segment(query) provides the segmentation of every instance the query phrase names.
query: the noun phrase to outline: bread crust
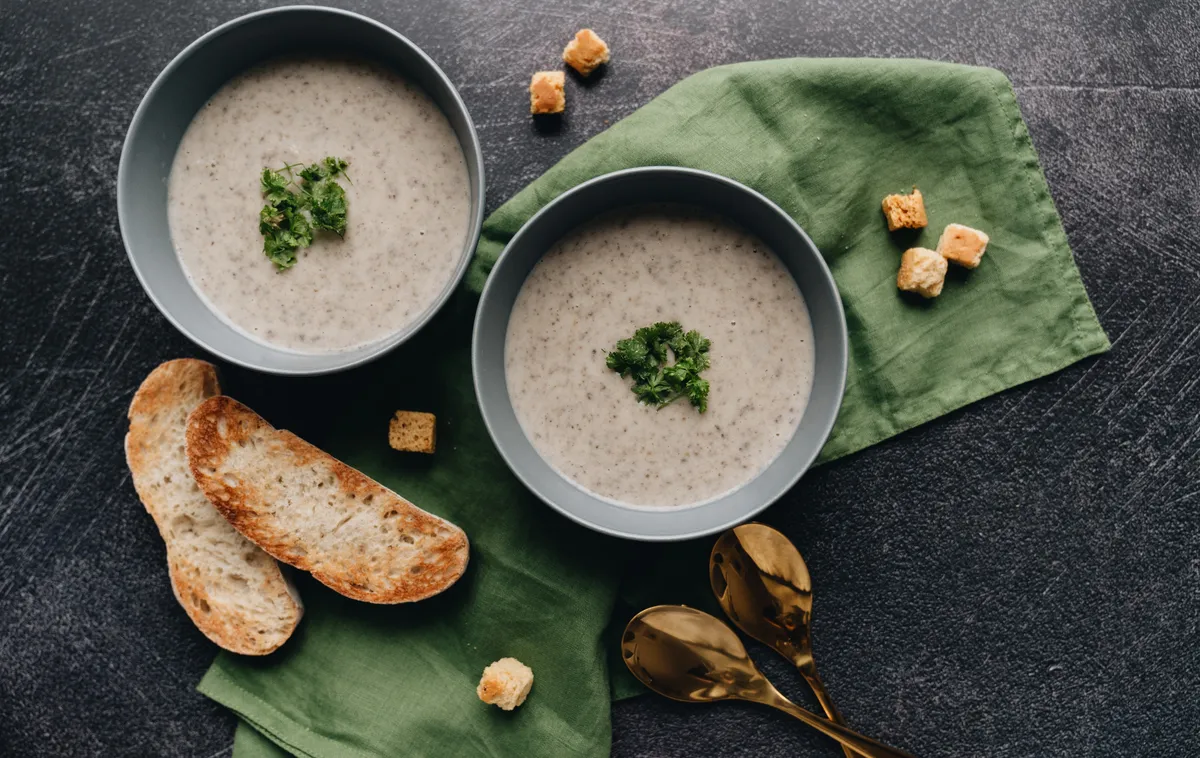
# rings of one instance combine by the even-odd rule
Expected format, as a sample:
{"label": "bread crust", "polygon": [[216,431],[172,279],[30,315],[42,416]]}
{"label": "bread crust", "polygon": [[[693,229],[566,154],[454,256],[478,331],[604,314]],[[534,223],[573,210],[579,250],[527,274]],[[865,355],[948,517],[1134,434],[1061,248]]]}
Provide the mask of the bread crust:
{"label": "bread crust", "polygon": [[220,393],[215,367],[204,361],[183,358],[160,364],[143,382],[134,396],[128,412],[129,430],[125,439],[126,458],[138,496],[154,521],[166,545],[169,574],[174,595],[199,630],[220,647],[243,655],[263,655],[273,652],[289,638],[303,615],[303,604],[277,563],[228,525],[190,478],[184,447],[187,414],[204,399]]}
{"label": "bread crust", "polygon": [[902,256],[900,268],[897,275],[897,285],[900,290],[916,293],[927,299],[938,297],[942,291],[948,267],[946,259],[936,252],[925,248],[918,247],[907,250]]}
{"label": "bread crust", "polygon": [[565,109],[565,74],[560,71],[539,71],[532,76],[530,87],[530,110],[532,114],[539,115],[562,113]]}
{"label": "bread crust", "polygon": [[385,604],[413,602],[441,593],[459,579],[466,569],[470,550],[466,534],[454,524],[422,510],[389,489],[286,430],[277,430],[246,406],[227,396],[207,398],[189,416],[187,427],[187,452],[193,476],[213,504],[240,533],[277,559],[308,572],[339,593],[360,601]]}
{"label": "bread crust", "polygon": [[476,690],[477,695],[482,702],[496,706],[506,711],[511,711],[523,704],[528,697],[534,681],[533,671],[526,665],[513,657],[504,657],[486,666]]}
{"label": "bread crust", "polygon": [[884,196],[882,203],[882,209],[886,217],[889,233],[902,229],[918,229],[927,226],[928,221],[922,193],[915,185],[911,194],[895,194]]}
{"label": "bread crust", "polygon": [[562,59],[585,78],[601,65],[610,62],[610,51],[608,46],[591,28],[584,28],[577,32],[564,48]]}
{"label": "bread crust", "polygon": [[409,411],[396,411],[389,425],[389,444],[393,449],[404,452],[435,453],[436,447],[436,417],[432,413]]}
{"label": "bread crust", "polygon": [[951,223],[946,226],[938,242],[937,251],[950,262],[972,269],[978,267],[985,252],[990,239],[987,234],[979,230],[961,224]]}

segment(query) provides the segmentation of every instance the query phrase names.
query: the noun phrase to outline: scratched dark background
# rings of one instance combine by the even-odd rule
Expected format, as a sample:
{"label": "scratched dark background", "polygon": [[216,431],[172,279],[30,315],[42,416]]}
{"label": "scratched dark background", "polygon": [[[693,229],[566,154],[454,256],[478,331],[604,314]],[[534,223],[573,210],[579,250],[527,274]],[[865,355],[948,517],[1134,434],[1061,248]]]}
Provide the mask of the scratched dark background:
{"label": "scratched dark background", "polygon": [[[1191,756],[1200,752],[1200,278],[1200,11],[1195,2],[807,0],[801,2],[492,0],[486,3],[378,0],[344,4],[393,26],[425,48],[457,83],[480,129],[492,209],[574,147],[688,74],[718,63],[783,56],[913,56],[999,67],[1012,78],[1089,292],[1115,347],[1110,354],[982,402],[811,475],[769,516],[797,540],[817,581],[816,646],[825,679],[852,726],[924,756]],[[192,689],[215,653],[171,597],[157,532],[135,498],[120,450],[127,402],[146,372],[163,359],[202,353],[173,330],[144,296],[126,260],[117,228],[114,184],[121,141],[137,102],[157,72],[183,46],[211,27],[264,4],[221,0],[133,3],[116,0],[6,0],[0,9],[0,362],[0,755],[226,757],[231,751],[233,717]],[[833,756],[834,746],[782,715],[748,707],[688,707],[646,697],[614,706],[614,756]],[[569,114],[561,132],[538,134],[526,113],[528,73],[553,63],[569,33],[587,23],[615,46],[614,64],[586,96],[568,79]],[[339,380],[273,380],[271,393],[318,398],[348,386]],[[300,431],[313,426],[312,413],[280,403],[274,419]],[[265,379],[231,370],[230,382],[257,396]],[[759,657],[793,695],[801,689],[786,667]],[[377,379],[369,367],[352,380]]]}

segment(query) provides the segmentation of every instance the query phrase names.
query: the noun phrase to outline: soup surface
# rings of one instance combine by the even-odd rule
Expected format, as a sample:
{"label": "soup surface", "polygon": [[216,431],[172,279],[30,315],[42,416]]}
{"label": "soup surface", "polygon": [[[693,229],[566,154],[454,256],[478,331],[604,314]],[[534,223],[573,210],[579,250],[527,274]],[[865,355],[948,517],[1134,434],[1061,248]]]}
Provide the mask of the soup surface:
{"label": "soup surface", "polygon": [[[676,506],[695,504],[723,494],[751,480],[784,449],[800,421],[813,384],[814,342],[809,314],[799,288],[781,261],[761,241],[727,221],[675,206],[650,206],[607,215],[570,233],[545,254],[522,285],[508,324],[505,351],[507,386],[518,418],[531,443],[549,463],[581,487],[606,498],[631,505]],[[712,340],[710,368],[701,375],[711,383],[707,412],[700,414],[683,399],[659,410],[639,403],[629,380],[606,368],[606,353],[618,341],[657,321],[676,321]]]}
{"label": "soup surface", "polygon": [[[214,311],[244,333],[273,346],[305,353],[335,352],[369,344],[408,326],[429,309],[449,284],[463,255],[469,226],[470,197],[467,167],[455,134],[442,112],[418,86],[381,67],[350,60],[282,59],[263,64],[230,81],[195,115],[175,155],[168,186],[168,213],[173,242],[190,282]],[[263,239],[258,230],[259,211],[264,205],[259,182],[262,168],[321,161],[327,155],[349,160],[348,178],[339,180],[347,194],[348,224],[344,240],[329,232],[318,232],[312,246],[299,251],[294,267],[279,272],[263,253]]]}

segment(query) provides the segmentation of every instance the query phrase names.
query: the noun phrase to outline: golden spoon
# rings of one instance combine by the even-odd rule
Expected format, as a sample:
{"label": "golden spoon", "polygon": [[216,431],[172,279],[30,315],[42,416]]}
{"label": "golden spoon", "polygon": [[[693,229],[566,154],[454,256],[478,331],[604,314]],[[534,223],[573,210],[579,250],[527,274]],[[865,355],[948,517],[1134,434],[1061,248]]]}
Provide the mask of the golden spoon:
{"label": "golden spoon", "polygon": [[634,676],[653,691],[672,699],[687,702],[712,702],[722,700],[742,700],[768,705],[795,717],[867,758],[914,758],[908,754],[858,734],[847,727],[813,714],[784,698],[756,668],[735,632],[721,621],[706,613],[685,606],[663,605],[643,610],[628,623],[622,639],[622,657]]}
{"label": "golden spoon", "polygon": [[[753,638],[771,647],[794,664],[813,690],[822,708],[832,721],[845,725],[844,720],[833,704],[817,672],[812,654],[810,631],[812,600],[812,584],[805,562],[795,546],[780,532],[763,524],[748,523],[726,531],[717,541],[710,556],[710,579],[713,590],[723,610],[738,628]],[[848,758],[853,755],[844,747]]]}

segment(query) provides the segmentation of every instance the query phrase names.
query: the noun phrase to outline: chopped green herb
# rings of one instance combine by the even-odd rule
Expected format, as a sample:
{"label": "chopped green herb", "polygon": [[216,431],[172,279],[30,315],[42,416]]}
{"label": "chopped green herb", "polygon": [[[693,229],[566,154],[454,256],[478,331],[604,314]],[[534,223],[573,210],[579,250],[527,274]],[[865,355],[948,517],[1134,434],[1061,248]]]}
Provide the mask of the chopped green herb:
{"label": "chopped green herb", "polygon": [[347,206],[344,188],[329,178],[314,182],[305,181],[304,186],[309,202],[309,207],[314,227],[330,231],[341,237],[345,235],[347,220]]}
{"label": "chopped green herb", "polygon": [[[684,332],[678,322],[658,322],[651,326],[638,329],[632,338],[620,340],[606,356],[606,366],[624,377],[633,378],[632,391],[641,402],[661,408],[682,397],[687,397],[688,401],[702,413],[706,412],[709,383],[698,375],[710,366],[709,353],[711,342],[695,331]],[[672,353],[675,363],[666,365]]]}
{"label": "chopped green herb", "polygon": [[345,173],[349,163],[339,158],[327,157],[319,164],[312,164],[302,169],[298,172],[302,179],[310,182],[314,182],[329,178],[334,178]]}
{"label": "chopped green herb", "polygon": [[264,168],[261,177],[262,190],[265,198],[272,204],[278,203],[293,195],[288,189],[291,179],[269,168]]}
{"label": "chopped green herb", "polygon": [[696,376],[688,380],[686,387],[690,403],[699,410],[700,413],[704,413],[707,409],[707,401],[709,389],[709,382]]}
{"label": "chopped green herb", "polygon": [[[335,180],[337,176],[346,176],[347,161],[333,157],[327,157],[319,164],[315,164],[293,171],[302,164],[289,164],[278,170],[264,168],[260,178],[261,188],[266,204],[260,212],[259,229],[264,238],[264,254],[282,271],[296,264],[298,249],[312,245],[315,230],[323,229],[344,237],[347,221],[347,205],[345,191]],[[295,181],[297,172],[301,181]]]}

